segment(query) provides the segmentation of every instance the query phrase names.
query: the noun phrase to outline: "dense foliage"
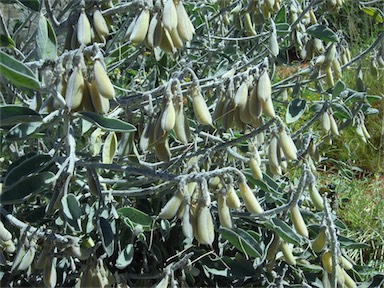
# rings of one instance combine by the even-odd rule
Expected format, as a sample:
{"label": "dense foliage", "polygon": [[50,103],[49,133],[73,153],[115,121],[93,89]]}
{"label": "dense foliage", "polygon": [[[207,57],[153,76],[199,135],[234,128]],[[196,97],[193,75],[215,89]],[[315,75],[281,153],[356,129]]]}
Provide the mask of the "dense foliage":
{"label": "dense foliage", "polygon": [[[254,0],[188,1],[175,0],[109,1],[3,1],[1,19],[0,79],[1,83],[0,130],[2,155],[0,245],[1,285],[5,287],[35,286],[60,287],[150,286],[163,287],[190,286],[317,287],[378,287],[384,283],[384,275],[371,268],[352,263],[346,252],[352,249],[363,249],[368,246],[345,236],[347,226],[336,217],[334,194],[317,183],[317,167],[325,158],[320,148],[343,136],[341,131],[348,129],[356,132],[356,141],[368,142],[370,135],[365,123],[367,116],[379,112],[370,105],[382,98],[378,95],[368,95],[362,74],[370,73],[379,79],[383,76],[384,58],[383,29],[367,48],[353,58],[350,53],[348,30],[336,30],[333,21],[343,4],[342,0],[314,1]],[[384,14],[374,0],[371,7],[361,2],[360,12],[382,27]],[[298,67],[295,73],[279,80],[274,79],[276,68],[287,65]],[[345,68],[356,70],[356,85],[350,88],[342,81]],[[363,70],[359,61],[370,56],[371,71]]]}

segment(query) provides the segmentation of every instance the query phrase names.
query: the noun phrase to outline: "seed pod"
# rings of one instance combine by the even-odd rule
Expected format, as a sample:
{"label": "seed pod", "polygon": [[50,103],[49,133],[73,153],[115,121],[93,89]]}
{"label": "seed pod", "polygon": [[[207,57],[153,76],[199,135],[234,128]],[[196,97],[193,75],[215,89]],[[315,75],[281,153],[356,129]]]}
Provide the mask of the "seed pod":
{"label": "seed pod", "polygon": [[175,125],[173,129],[174,129],[177,139],[181,142],[185,144],[188,143],[191,136],[190,131],[189,123],[182,106],[180,107],[179,105],[179,108],[176,113],[176,120]]}
{"label": "seed pod", "polygon": [[333,74],[332,70],[330,66],[329,66],[325,68],[326,78],[326,82],[328,86],[333,87],[335,85],[334,80]]}
{"label": "seed pod", "polygon": [[330,120],[328,111],[326,111],[320,115],[320,119],[321,125],[324,131],[328,133],[330,130]]}
{"label": "seed pod", "polygon": [[344,284],[346,288],[357,288],[357,284],[356,283],[351,277],[344,269],[341,269],[341,273],[343,273],[344,280]]}
{"label": "seed pod", "polygon": [[18,248],[16,255],[13,260],[13,263],[11,268],[11,272],[14,271],[16,270],[14,269],[18,269],[18,267],[21,262],[23,258],[26,253],[25,247],[26,246],[22,245]]}
{"label": "seed pod", "polygon": [[233,100],[227,97],[223,110],[222,122],[224,130],[227,130],[232,127],[234,117],[234,113],[235,107]]}
{"label": "seed pod", "polygon": [[[317,19],[312,8],[309,10],[310,23],[314,25],[315,24],[317,24]],[[315,39],[317,39],[316,37]]]}
{"label": "seed pod", "polygon": [[244,182],[240,182],[239,185],[239,190],[245,205],[248,211],[249,212],[253,214],[259,214],[265,212],[256,198],[248,184]]}
{"label": "seed pod", "polygon": [[176,29],[178,24],[178,19],[177,12],[175,4],[173,0],[166,0],[163,11],[162,18],[162,22],[163,24],[165,29],[166,29],[170,32],[174,29]]}
{"label": "seed pod", "polygon": [[35,247],[31,246],[26,252],[17,268],[19,271],[23,271],[28,269],[31,265],[34,259],[36,251]]}
{"label": "seed pod", "polygon": [[255,29],[253,24],[252,23],[251,17],[249,13],[245,13],[244,16],[244,26],[246,31],[248,35],[252,36],[256,36],[257,34],[256,30]]}
{"label": "seed pod", "polygon": [[82,100],[83,96],[84,84],[84,80],[82,72],[80,66],[76,66],[72,72],[68,80],[66,91],[65,100],[66,100],[66,104],[69,110],[73,110],[79,107],[80,107]]}
{"label": "seed pod", "polygon": [[240,200],[236,193],[232,184],[228,184],[227,187],[227,195],[226,193],[227,198],[226,200],[229,207],[233,209],[239,209],[241,205]]}
{"label": "seed pod", "polygon": [[336,45],[335,44],[331,44],[328,48],[325,53],[325,63],[328,65],[335,59],[337,51],[336,49]]}
{"label": "seed pod", "polygon": [[296,260],[293,254],[293,247],[292,245],[287,243],[284,241],[283,240],[280,244],[280,248],[283,254],[285,261],[289,264],[295,266],[296,264]]}
{"label": "seed pod", "polygon": [[84,83],[83,97],[81,107],[82,105],[83,110],[87,111],[94,112],[95,110],[92,103],[91,95],[90,90],[90,85],[91,85],[86,79]]}
{"label": "seed pod", "polygon": [[184,210],[182,214],[182,230],[185,237],[188,238],[193,239],[194,231],[193,232],[192,218],[190,209],[190,205],[188,203],[184,206]]}
{"label": "seed pod", "polygon": [[279,47],[277,37],[277,35],[275,31],[273,31],[270,36],[269,39],[269,48],[271,52],[271,53],[274,57],[278,56],[279,52]]}
{"label": "seed pod", "polygon": [[224,93],[220,93],[220,88],[217,88],[216,93],[218,99],[216,103],[215,109],[213,115],[213,121],[215,122],[222,121],[222,119],[224,111],[224,107],[226,102],[226,98]]}
{"label": "seed pod", "polygon": [[92,83],[86,83],[86,85],[89,85],[90,98],[91,98],[92,105],[96,112],[101,114],[105,114],[109,111],[110,107],[109,99],[106,98],[101,96],[97,88],[96,81],[94,80],[93,79]]}
{"label": "seed pod", "polygon": [[363,134],[366,139],[370,139],[371,137],[371,136],[368,131],[366,127],[364,122],[362,121],[361,123],[361,127]]}
{"label": "seed pod", "polygon": [[309,186],[309,194],[310,198],[316,209],[320,210],[320,211],[324,210],[324,206],[323,199],[318,190],[316,187],[316,185],[313,181]]}
{"label": "seed pod", "polygon": [[278,249],[280,245],[280,238],[275,232],[273,235],[274,237],[272,242],[269,246],[267,252],[266,259],[269,260],[274,260],[276,255],[278,251]]}
{"label": "seed pod", "polygon": [[271,86],[271,82],[268,73],[266,69],[264,69],[258,81],[257,90],[257,94],[258,98],[265,102],[266,101],[270,99],[271,99],[271,91],[272,93]]}
{"label": "seed pod", "polygon": [[321,252],[325,246],[327,240],[326,233],[326,227],[324,226],[322,227],[321,228],[319,233],[317,236],[311,243],[312,250],[317,253]]}
{"label": "seed pod", "polygon": [[183,199],[182,195],[181,195],[178,193],[177,193],[170,198],[166,204],[162,209],[159,214],[159,217],[162,219],[172,219],[176,214],[182,203]]}
{"label": "seed pod", "polygon": [[200,244],[207,245],[212,245],[212,244],[214,240],[214,228],[212,216],[210,212],[210,211],[209,207],[205,206],[198,208],[197,215],[197,232],[199,236],[198,240]]}
{"label": "seed pod", "polygon": [[360,123],[358,123],[356,127],[356,132],[365,143],[367,142],[367,140],[362,129],[362,124]]}
{"label": "seed pod", "polygon": [[[148,31],[146,36],[147,44],[151,47],[149,48],[153,48],[157,45],[155,45],[156,33],[156,28],[158,25],[158,13],[155,13],[151,19],[149,24]],[[157,43],[158,45],[161,43]]]}
{"label": "seed pod", "polygon": [[266,116],[273,118],[275,118],[275,112],[272,100],[271,98],[266,101],[261,101],[263,111]]}
{"label": "seed pod", "polygon": [[220,222],[222,226],[230,229],[233,228],[232,220],[229,207],[228,208],[227,201],[227,197],[224,195],[220,193],[217,196],[218,213],[219,219]]}
{"label": "seed pod", "polygon": [[12,240],[12,234],[7,230],[1,220],[0,223],[0,240],[4,242],[7,241]]}
{"label": "seed pod", "polygon": [[330,250],[326,250],[328,251],[324,252],[321,258],[322,263],[323,267],[327,272],[331,274],[333,269],[332,268],[332,254]]}
{"label": "seed pod", "polygon": [[155,144],[155,152],[158,159],[165,162],[169,162],[171,157],[171,154],[169,146],[168,137],[166,133],[163,137],[166,140],[161,139],[156,143]]}
{"label": "seed pod", "polygon": [[263,109],[262,102],[258,97],[257,92],[257,85],[256,85],[252,88],[251,92],[248,105],[249,111],[251,115],[254,119],[259,119],[257,118],[261,117]]}
{"label": "seed pod", "polygon": [[57,282],[57,275],[56,266],[57,258],[55,257],[51,258],[47,258],[44,265],[43,277],[43,281],[46,287],[51,288],[55,287]]}
{"label": "seed pod", "polygon": [[182,49],[184,44],[183,45],[183,41],[180,37],[178,33],[178,30],[177,29],[173,29],[170,34],[172,39],[172,41],[175,47],[179,49]]}
{"label": "seed pod", "polygon": [[166,101],[165,108],[162,113],[160,118],[160,126],[162,130],[168,132],[174,128],[176,119],[176,115],[175,108],[173,102],[171,98],[168,98]]}
{"label": "seed pod", "polygon": [[251,158],[250,156],[249,164],[253,177],[258,180],[262,180],[263,179],[263,175],[261,170],[259,162],[258,162],[254,156],[252,156]]}
{"label": "seed pod", "polygon": [[342,264],[342,268],[346,270],[350,270],[353,269],[353,265],[348,259],[343,256],[340,256],[339,262]]}
{"label": "seed pod", "polygon": [[270,142],[268,151],[269,165],[271,166],[278,167],[280,166],[280,162],[278,156],[278,141],[276,137],[273,137]]}
{"label": "seed pod", "polygon": [[0,246],[5,252],[10,254],[15,252],[16,248],[12,240],[9,240],[5,241],[0,241]]}
{"label": "seed pod", "polygon": [[338,80],[342,78],[342,71],[340,63],[338,59],[338,58],[334,57],[336,58],[332,61],[332,68],[334,72],[335,76],[335,79]]}
{"label": "seed pod", "polygon": [[94,65],[94,75],[97,89],[100,95],[108,99],[114,99],[115,97],[115,92],[112,84],[107,74],[107,73],[99,59],[96,59]]}
{"label": "seed pod", "polygon": [[339,136],[339,132],[337,124],[334,118],[332,113],[329,113],[330,126],[330,130],[332,134],[333,135]]}
{"label": "seed pod", "polygon": [[300,211],[298,206],[297,204],[293,206],[292,206],[290,210],[291,214],[291,220],[297,233],[304,237],[307,237],[307,239],[309,235],[308,230]]}
{"label": "seed pod", "polygon": [[289,136],[284,128],[284,126],[279,132],[279,145],[282,149],[287,159],[292,160],[297,160],[297,149],[291,137]]}
{"label": "seed pod", "polygon": [[113,163],[113,159],[116,153],[117,149],[117,140],[116,133],[114,132],[110,132],[106,138],[103,145],[102,156],[102,163],[109,164]]}
{"label": "seed pod", "polygon": [[148,30],[150,18],[150,15],[149,10],[145,9],[143,10],[142,10],[139,16],[135,22],[132,32],[130,36],[130,40],[133,44],[138,45],[142,43],[146,37]]}
{"label": "seed pod", "polygon": [[109,33],[109,29],[107,24],[100,10],[98,9],[96,9],[93,13],[93,24],[95,28],[95,29],[99,36],[103,36],[104,37],[108,35]]}
{"label": "seed pod", "polygon": [[[313,40],[313,46],[314,52],[318,53],[316,54],[320,54],[324,53],[325,49],[323,43],[321,39],[316,38],[314,39]],[[323,63],[325,59],[324,57],[323,61]]]}
{"label": "seed pod", "polygon": [[162,36],[160,45],[159,45],[162,50],[168,53],[174,53],[176,50],[170,32],[163,27],[162,28]]}
{"label": "seed pod", "polygon": [[90,42],[91,44],[91,26],[88,18],[84,10],[80,13],[77,24],[77,41],[81,44],[88,45]]}
{"label": "seed pod", "polygon": [[247,103],[248,88],[247,81],[243,81],[238,89],[234,98],[234,101],[235,107],[241,106],[245,106]]}
{"label": "seed pod", "polygon": [[179,1],[176,6],[177,18],[177,27],[178,33],[181,39],[184,41],[188,42],[192,40],[194,32],[195,32],[192,22],[191,22],[183,4],[183,1]]}
{"label": "seed pod", "polygon": [[203,125],[211,125],[212,127],[212,118],[209,111],[206,103],[201,93],[199,88],[195,86],[196,87],[192,87],[191,93],[192,99],[193,108],[195,116],[198,122]]}

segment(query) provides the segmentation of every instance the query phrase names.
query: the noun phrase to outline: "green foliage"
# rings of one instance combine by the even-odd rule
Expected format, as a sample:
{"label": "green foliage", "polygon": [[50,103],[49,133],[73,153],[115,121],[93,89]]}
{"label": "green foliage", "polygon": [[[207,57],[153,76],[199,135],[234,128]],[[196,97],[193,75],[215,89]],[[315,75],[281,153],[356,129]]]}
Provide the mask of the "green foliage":
{"label": "green foliage", "polygon": [[[168,287],[173,286],[292,286],[333,287],[347,279],[351,288],[357,282],[364,287],[382,284],[384,277],[377,271],[358,264],[347,268],[339,256],[367,250],[370,244],[349,235],[348,221],[356,221],[353,215],[336,214],[354,202],[343,202],[338,211],[333,199],[320,189],[317,168],[324,164],[340,165],[340,172],[349,173],[354,159],[341,164],[339,156],[322,148],[333,141],[346,141],[343,131],[356,130],[351,140],[367,140],[366,119],[379,112],[373,101],[381,100],[380,90],[367,90],[376,84],[365,81],[367,71],[354,65],[367,54],[376,64],[376,77],[383,75],[384,58],[383,33],[377,35],[365,52],[352,58],[347,40],[348,29],[337,29],[337,22],[331,20],[343,6],[341,0],[324,2],[280,1],[118,1],[81,1],[74,7],[72,1],[4,1],[7,8],[16,7],[24,13],[19,17],[7,15],[0,54],[1,128],[0,132],[2,154],[0,208],[1,286],[93,287],[118,286]],[[307,65],[294,72],[281,76],[275,72],[291,60],[293,53]],[[311,245],[321,230],[326,232],[324,248],[316,250]],[[341,269],[331,269],[321,259],[325,252]],[[364,13],[376,21],[381,18],[366,6]],[[348,68],[357,73],[352,84],[345,73]],[[379,215],[379,205],[371,216]]]}

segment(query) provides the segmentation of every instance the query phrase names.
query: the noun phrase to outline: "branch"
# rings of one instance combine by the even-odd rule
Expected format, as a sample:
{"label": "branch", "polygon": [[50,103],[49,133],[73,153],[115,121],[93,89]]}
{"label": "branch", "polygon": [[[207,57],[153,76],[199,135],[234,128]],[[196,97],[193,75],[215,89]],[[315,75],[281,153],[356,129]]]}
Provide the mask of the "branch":
{"label": "branch", "polygon": [[1,206],[0,207],[0,213],[5,217],[6,217],[10,224],[22,230],[28,229],[31,232],[36,236],[44,240],[47,236],[52,235],[55,239],[58,242],[62,244],[69,244],[70,240],[65,236],[58,234],[52,232],[54,231],[48,229],[44,231],[42,231],[39,229],[23,222],[18,219],[12,215],[6,210]]}

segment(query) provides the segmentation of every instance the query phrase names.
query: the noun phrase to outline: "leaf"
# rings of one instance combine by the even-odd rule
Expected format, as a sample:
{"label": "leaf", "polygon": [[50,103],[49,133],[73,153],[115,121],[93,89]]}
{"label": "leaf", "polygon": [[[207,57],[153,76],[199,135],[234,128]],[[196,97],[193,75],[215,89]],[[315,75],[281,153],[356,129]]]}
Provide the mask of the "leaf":
{"label": "leaf", "polygon": [[350,102],[359,102],[365,99],[366,95],[366,93],[364,92],[356,92],[354,93],[348,97],[345,101],[345,103]]}
{"label": "leaf", "polygon": [[119,119],[112,118],[108,118],[96,113],[85,111],[83,111],[78,113],[82,118],[90,122],[95,124],[99,127],[105,130],[119,132],[129,132],[136,131],[136,128],[131,124],[123,121]]}
{"label": "leaf", "polygon": [[39,24],[37,31],[36,40],[36,60],[54,60],[57,56],[56,40],[56,36],[54,31],[48,20],[41,13],[40,17]]}
{"label": "leaf", "polygon": [[63,197],[61,201],[62,205],[62,210],[65,216],[68,223],[74,230],[75,231],[82,231],[81,226],[80,219],[82,215],[79,201],[77,199],[73,194],[67,194],[67,195]]}
{"label": "leaf", "polygon": [[29,123],[23,123],[16,126],[11,129],[6,136],[7,141],[8,140],[22,140],[35,133],[41,126],[41,122],[33,122]]}
{"label": "leaf", "polygon": [[317,102],[315,103],[312,105],[311,106],[309,109],[311,112],[319,113],[322,109],[323,107],[323,103]]}
{"label": "leaf", "polygon": [[106,138],[103,145],[102,156],[102,162],[106,164],[110,164],[113,163],[113,158],[117,150],[117,140],[116,135],[114,132],[110,132]]}
{"label": "leaf", "polygon": [[370,246],[370,245],[363,243],[357,242],[352,239],[348,238],[344,236],[338,235],[338,240],[340,244],[341,248],[352,249],[362,249],[369,248]]}
{"label": "leaf", "polygon": [[123,269],[130,265],[133,259],[134,253],[134,248],[133,244],[128,244],[120,253],[116,261],[115,267],[119,269]]}
{"label": "leaf", "polygon": [[31,174],[40,172],[46,168],[47,168],[52,158],[50,155],[42,154],[40,155],[36,155],[27,159],[15,167],[6,174],[4,181],[4,185],[6,186],[10,186],[22,179],[22,178]]}
{"label": "leaf", "polygon": [[36,76],[29,67],[7,54],[0,50],[0,76],[4,77],[14,84],[14,85],[33,89],[37,89],[41,86]]}
{"label": "leaf", "polygon": [[147,231],[151,228],[153,221],[152,217],[145,213],[135,208],[131,207],[125,207],[117,210],[119,217],[124,218],[128,218],[129,220],[137,225],[142,225],[144,230]]}
{"label": "leaf", "polygon": [[13,40],[9,37],[3,34],[0,34],[0,46],[10,48],[15,46],[15,44]]}
{"label": "leaf", "polygon": [[289,124],[294,122],[298,120],[304,113],[306,106],[306,101],[303,99],[293,99],[288,105],[286,113],[286,123]]}
{"label": "leaf", "polygon": [[332,91],[332,97],[335,98],[340,95],[340,93],[346,89],[346,86],[344,82],[340,80],[338,80],[334,87],[334,89]]}
{"label": "leaf", "polygon": [[378,23],[383,23],[383,18],[381,14],[380,10],[374,7],[361,7],[363,8],[359,8],[368,15],[374,18],[377,24]]}
{"label": "leaf", "polygon": [[1,127],[8,126],[12,126],[21,123],[35,122],[41,120],[42,120],[42,118],[40,114],[33,110],[26,107],[14,105],[9,105],[5,106],[1,106],[0,109],[0,125]]}
{"label": "leaf", "polygon": [[221,227],[220,229],[220,233],[222,237],[226,240],[227,240],[235,247],[240,251],[247,255],[251,257],[261,257],[261,255],[258,250],[254,247],[258,247],[258,243],[245,231],[239,228],[232,229],[224,228],[226,227]]}
{"label": "leaf", "polygon": [[34,195],[44,191],[55,178],[55,174],[49,171],[45,171],[38,174],[30,176],[7,189],[4,189],[3,193],[0,196],[0,201],[3,205],[12,204],[17,204],[21,203],[25,200]]}
{"label": "leaf", "polygon": [[302,242],[302,238],[287,224],[285,222],[278,218],[274,218],[269,220],[269,222],[264,223],[268,228],[276,232],[281,238],[287,242],[295,244],[296,246],[300,246]]}
{"label": "leaf", "polygon": [[18,2],[19,2],[26,7],[32,10],[37,12],[40,11],[40,0],[18,0]]}
{"label": "leaf", "polygon": [[330,29],[326,26],[324,25],[320,25],[316,24],[307,28],[306,32],[313,37],[317,38],[326,42],[338,42],[339,40],[337,35]]}
{"label": "leaf", "polygon": [[332,109],[333,108],[335,113],[341,116],[342,118],[347,119],[352,119],[352,113],[346,105],[335,102],[331,103],[331,105]]}
{"label": "leaf", "polygon": [[112,227],[115,223],[114,219],[110,224],[110,220],[103,218],[105,217],[100,217],[99,220],[99,225],[101,234],[102,244],[106,253],[107,253],[108,257],[110,257],[114,252],[114,236],[115,230],[116,230],[114,226]]}

